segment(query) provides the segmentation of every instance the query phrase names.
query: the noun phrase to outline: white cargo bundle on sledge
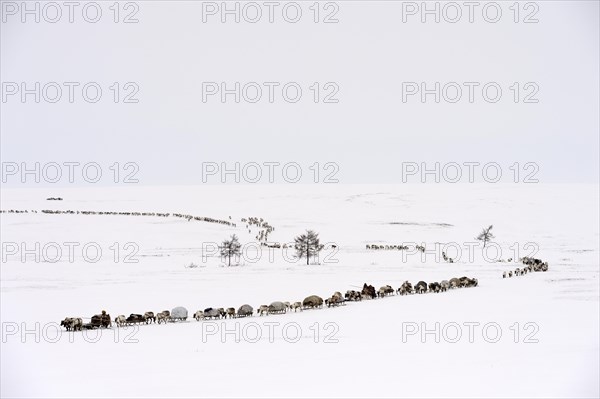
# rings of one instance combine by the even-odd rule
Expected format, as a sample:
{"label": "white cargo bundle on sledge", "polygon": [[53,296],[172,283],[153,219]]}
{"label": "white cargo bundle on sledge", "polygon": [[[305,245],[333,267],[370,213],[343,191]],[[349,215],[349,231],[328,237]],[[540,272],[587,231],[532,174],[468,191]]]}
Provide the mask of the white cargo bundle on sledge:
{"label": "white cargo bundle on sledge", "polygon": [[179,306],[172,309],[170,319],[173,321],[183,321],[187,319],[188,315],[188,310],[184,307]]}

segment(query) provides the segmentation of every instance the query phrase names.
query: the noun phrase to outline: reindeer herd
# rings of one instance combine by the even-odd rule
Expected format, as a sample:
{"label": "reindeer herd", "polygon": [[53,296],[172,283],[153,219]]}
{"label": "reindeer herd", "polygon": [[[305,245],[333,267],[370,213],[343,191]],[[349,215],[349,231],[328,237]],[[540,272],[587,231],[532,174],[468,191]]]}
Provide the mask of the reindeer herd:
{"label": "reindeer herd", "polygon": [[265,243],[269,241],[269,234],[273,232],[275,228],[262,218],[254,217],[250,217],[246,218],[242,218],[240,222],[245,223],[249,233],[251,233],[251,227],[254,226],[259,228],[258,234],[255,237],[258,242]]}
{"label": "reindeer herd", "polygon": [[[107,215],[133,216],[156,217],[174,217],[184,219],[188,221],[197,221],[220,224],[237,227],[237,224],[233,222],[230,215],[229,220],[225,220],[180,213],[142,212],[126,211],[101,211],[45,210],[39,212],[46,214]],[[269,235],[276,229],[262,218],[254,217],[247,218],[242,218],[241,222],[246,224],[249,233],[252,232],[251,227],[257,227],[259,230],[255,238],[264,245],[269,241]],[[22,214],[23,213],[38,213],[38,210],[19,210],[12,209],[8,210],[0,210],[0,213]],[[62,200],[62,198],[55,198],[51,197],[46,200]]]}
{"label": "reindeer herd", "polygon": [[524,265],[524,268],[516,268],[513,273],[513,270],[503,272],[503,278],[512,278],[514,274],[514,276],[521,276],[533,272],[544,272],[548,271],[548,262],[544,262],[540,259],[528,257],[521,258],[521,260]]}
{"label": "reindeer herd", "polygon": [[[382,245],[374,244],[366,244],[366,249],[369,250],[408,250],[409,246],[401,244],[391,244],[393,245],[385,244],[386,245],[380,244]],[[416,250],[424,253],[425,251],[425,246],[417,245],[415,247]]]}
{"label": "reindeer herd", "polygon": [[[66,214],[89,215],[108,215],[131,216],[160,217],[173,217],[185,219],[188,221],[194,220],[204,222],[222,224],[236,227],[236,224],[230,221],[211,218],[209,217],[195,216],[187,214],[175,213],[147,212],[121,211],[120,212],[114,211],[95,211],[51,210],[42,210],[39,212],[46,214]],[[0,213],[38,213],[38,210],[17,210],[12,209],[8,210],[0,210]]]}

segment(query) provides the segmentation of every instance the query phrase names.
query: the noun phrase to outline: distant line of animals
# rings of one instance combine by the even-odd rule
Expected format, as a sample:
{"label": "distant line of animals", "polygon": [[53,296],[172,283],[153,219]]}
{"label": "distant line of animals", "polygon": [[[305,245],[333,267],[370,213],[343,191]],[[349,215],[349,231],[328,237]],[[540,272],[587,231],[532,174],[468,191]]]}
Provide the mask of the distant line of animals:
{"label": "distant line of animals", "polygon": [[64,199],[60,197],[50,197],[45,200],[54,200],[61,201]]}
{"label": "distant line of animals", "polygon": [[296,246],[292,243],[290,244],[286,243],[282,244],[277,242],[273,243],[271,243],[261,242],[261,246],[265,246],[265,247],[278,249],[283,248],[285,249],[289,247],[289,248],[293,248]]}
{"label": "distant line of animals", "polygon": [[[113,211],[83,211],[61,210],[41,210],[42,213],[49,214],[70,214],[93,215],[110,215],[133,216],[169,217],[170,216],[185,219],[189,221],[191,220],[228,225],[236,227],[236,224],[229,221],[205,217],[174,213],[146,212],[127,212],[123,211],[119,212]],[[0,210],[0,213],[29,213],[29,210],[14,210]],[[32,210],[31,213],[39,213],[35,210]]]}
{"label": "distant line of animals", "polygon": [[446,261],[450,263],[454,263],[454,259],[447,256],[445,252],[443,250],[442,252],[442,256],[445,262]]}
{"label": "distant line of animals", "polygon": [[[385,244],[387,245],[370,244],[366,244],[366,249],[369,250],[407,250],[410,248],[406,245],[398,244],[399,245],[393,244],[394,245]],[[415,245],[415,249],[422,252],[425,252],[425,247],[420,245]]]}
{"label": "distant line of animals", "polygon": [[526,274],[529,272],[544,272],[548,271],[548,263],[536,258],[525,257],[520,260],[526,266],[522,268],[517,268],[513,271],[507,271],[503,272],[503,278],[510,278],[514,276],[521,276]]}
{"label": "distant line of animals", "polygon": [[[284,243],[282,244],[278,242],[270,243],[261,242],[261,246],[277,249],[284,248],[282,249],[291,248],[295,248],[295,244],[293,243]],[[338,245],[332,244],[331,244],[327,246],[330,248],[336,249]]]}
{"label": "distant line of animals", "polygon": [[260,242],[268,242],[268,235],[276,229],[262,218],[254,217],[249,217],[247,218],[242,218],[240,222],[245,223],[249,233],[251,233],[250,226],[255,226],[263,230],[259,230],[259,231],[255,238]]}
{"label": "distant line of animals", "polygon": [[[421,280],[413,287],[411,283],[406,281],[396,290],[389,285],[382,286],[378,291],[374,286],[365,283],[361,291],[349,290],[343,295],[339,292],[335,292],[332,296],[325,299],[317,295],[310,295],[301,302],[286,302],[276,301],[268,305],[261,305],[255,310],[258,316],[273,314],[281,314],[293,311],[323,308],[323,306],[332,307],[342,305],[349,301],[360,301],[364,299],[382,298],[397,293],[398,295],[421,294],[428,292],[438,293],[457,288],[478,286],[478,280],[474,278],[462,277],[428,284]],[[188,320],[188,312],[186,308],[179,306],[170,311],[166,310],[156,314],[150,311],[143,314],[118,315],[114,320],[117,327],[155,323],[159,324],[163,323]],[[248,304],[244,304],[237,309],[233,308],[208,308],[196,311],[193,316],[197,321],[207,319],[238,318],[254,316],[254,308]],[[68,317],[61,321],[61,325],[69,331],[75,331],[84,329],[105,328],[112,327],[112,322],[109,314],[103,310],[101,314],[92,316],[90,323],[83,323],[83,318],[73,317]]]}

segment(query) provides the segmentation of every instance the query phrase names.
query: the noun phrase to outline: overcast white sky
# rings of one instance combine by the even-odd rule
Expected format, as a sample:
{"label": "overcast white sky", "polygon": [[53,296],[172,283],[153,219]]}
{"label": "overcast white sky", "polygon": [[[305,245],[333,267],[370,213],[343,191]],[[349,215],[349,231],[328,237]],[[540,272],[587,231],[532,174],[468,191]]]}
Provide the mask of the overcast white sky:
{"label": "overcast white sky", "polygon": [[[75,90],[75,103],[68,103],[66,87],[59,103],[35,102],[30,95],[23,104],[18,94],[1,102],[1,162],[98,162],[103,165],[131,161],[141,166],[138,176],[142,184],[200,184],[202,162],[298,162],[307,167],[314,162],[337,162],[340,168],[337,177],[344,183],[401,183],[401,162],[498,162],[506,168],[515,162],[537,162],[540,182],[599,182],[599,10],[598,1],[537,1],[539,23],[514,23],[511,2],[499,2],[503,13],[499,23],[487,23],[482,16],[483,1],[475,11],[473,24],[463,15],[460,22],[421,23],[419,13],[403,23],[403,2],[381,1],[338,1],[337,24],[313,23],[312,2],[300,2],[303,13],[300,22],[291,24],[282,19],[282,5],[275,9],[275,23],[269,23],[265,14],[259,23],[221,23],[218,14],[203,24],[203,2],[181,1],[138,1],[137,24],[113,23],[112,1],[100,3],[103,13],[100,22],[93,24],[83,20],[80,7],[75,10],[73,23],[68,23],[67,8],[62,5],[63,17],[56,23],[25,21],[2,1],[3,19],[1,26],[1,78],[4,96],[7,82],[42,82],[98,82],[104,91],[101,100],[93,105],[82,100],[80,88]],[[217,95],[202,103],[202,82],[282,82],[297,82],[303,89],[302,99],[294,104],[283,101],[280,88],[275,90],[275,103],[268,103],[265,95],[259,103],[221,103]],[[504,91],[498,103],[486,103],[476,87],[474,103],[468,103],[466,88],[459,103],[420,101],[418,95],[402,102],[402,82],[459,82],[497,82]],[[336,82],[338,103],[314,103],[309,87],[315,82]],[[138,104],[113,103],[111,83],[136,82]],[[512,83],[536,82],[538,103],[513,103]],[[534,10],[521,4],[520,20]],[[335,9],[321,6],[321,19]],[[135,9],[121,9],[120,18]]]}

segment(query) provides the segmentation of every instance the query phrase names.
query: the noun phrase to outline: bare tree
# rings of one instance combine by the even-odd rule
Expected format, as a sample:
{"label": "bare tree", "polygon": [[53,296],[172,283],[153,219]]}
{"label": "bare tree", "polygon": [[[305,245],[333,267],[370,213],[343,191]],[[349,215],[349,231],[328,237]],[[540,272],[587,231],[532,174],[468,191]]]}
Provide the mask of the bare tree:
{"label": "bare tree", "polygon": [[300,258],[306,257],[307,261],[307,266],[309,263],[310,256],[315,257],[322,250],[324,246],[320,244],[319,238],[317,233],[311,230],[307,230],[306,233],[299,236],[295,238],[295,248],[297,256]]}
{"label": "bare tree", "polygon": [[490,241],[495,237],[491,232],[492,227],[493,229],[493,225],[491,225],[487,228],[484,228],[481,233],[477,236],[477,240],[483,241],[483,246],[485,249],[486,243]]}
{"label": "bare tree", "polygon": [[230,237],[230,240],[224,240],[220,248],[222,258],[223,257],[228,257],[228,266],[231,266],[231,256],[240,256],[240,251],[241,245],[238,240],[237,236],[235,234]]}

